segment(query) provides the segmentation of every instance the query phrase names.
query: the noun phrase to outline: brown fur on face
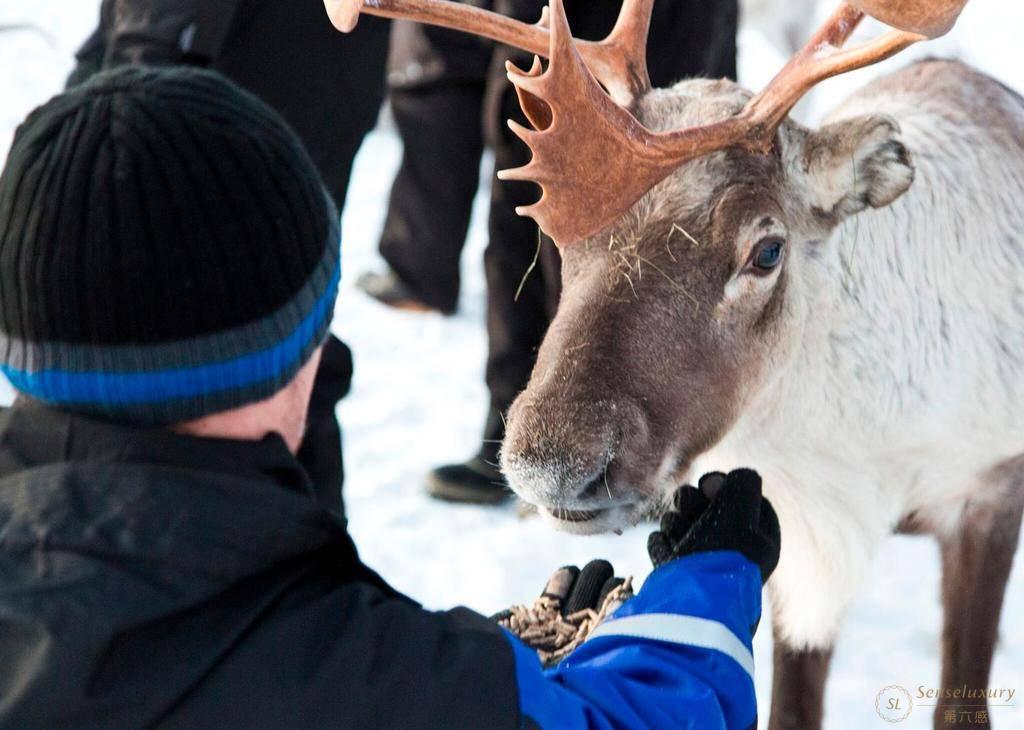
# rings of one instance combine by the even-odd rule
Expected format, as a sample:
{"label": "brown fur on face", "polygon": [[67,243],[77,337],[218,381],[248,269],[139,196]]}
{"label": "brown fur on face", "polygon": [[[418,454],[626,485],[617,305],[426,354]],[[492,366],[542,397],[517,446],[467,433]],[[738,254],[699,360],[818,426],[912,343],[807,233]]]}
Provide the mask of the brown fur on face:
{"label": "brown fur on face", "polygon": [[[781,296],[769,296],[762,306],[723,302],[726,286],[743,266],[760,230],[777,226],[782,211],[770,194],[778,174],[778,158],[729,153],[710,164],[729,167],[728,184],[699,205],[685,199],[682,211],[662,206],[646,214],[643,210],[613,232],[563,252],[564,294],[561,307],[541,348],[529,386],[509,413],[510,428],[504,449],[505,467],[522,475],[540,471],[522,492],[543,507],[585,510],[650,502],[658,498],[662,481],[678,479],[695,457],[715,444],[732,424],[741,402],[741,384],[751,380],[765,346],[752,346],[750,341],[771,336],[771,321],[781,314]],[[750,240],[736,243],[748,231]]]}
{"label": "brown fur on face", "polygon": [[[513,488],[528,501],[565,517],[558,526],[581,532],[600,531],[643,516],[686,473],[693,459],[716,444],[735,422],[750,391],[756,389],[778,348],[788,307],[788,264],[795,234],[804,240],[822,234],[863,200],[870,205],[877,186],[852,190],[822,150],[831,146],[789,122],[780,130],[777,148],[768,156],[730,150],[687,163],[642,199],[611,231],[563,251],[563,299],[541,348],[529,385],[510,410],[501,464]],[[691,81],[667,91],[654,91],[640,103],[638,114],[653,129],[705,123],[738,112],[749,95],[730,82]],[[878,120],[823,130],[834,143],[839,138],[855,157],[867,129],[892,133],[896,125]],[[784,240],[783,263],[769,272],[751,266],[759,243]],[[819,199],[806,193],[828,188],[829,215],[811,212]],[[876,169],[865,163],[866,174]]]}

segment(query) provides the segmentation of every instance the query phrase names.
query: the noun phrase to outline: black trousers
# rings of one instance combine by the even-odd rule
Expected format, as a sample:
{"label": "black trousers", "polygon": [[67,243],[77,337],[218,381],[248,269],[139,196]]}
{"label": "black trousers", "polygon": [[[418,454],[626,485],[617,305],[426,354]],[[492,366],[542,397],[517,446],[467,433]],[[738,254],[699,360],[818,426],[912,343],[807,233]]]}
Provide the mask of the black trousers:
{"label": "black trousers", "polygon": [[[191,64],[215,69],[261,98],[278,111],[298,133],[340,209],[346,198],[353,160],[363,139],[375,124],[384,95],[384,75],[390,23],[376,18],[364,17],[353,35],[341,35],[330,25],[321,0],[103,0],[100,27],[78,52],[78,65],[69,79],[69,86],[100,70],[128,64]],[[335,409],[338,401],[348,392],[353,368],[350,350],[333,336],[328,337],[315,381],[306,434],[299,456],[310,475],[320,501],[337,512],[342,513],[343,463]]]}
{"label": "black trousers", "polygon": [[[425,302],[443,311],[454,310],[459,294],[459,263],[475,193],[484,138],[494,148],[496,170],[527,164],[530,151],[506,128],[506,118],[525,122],[502,64],[511,56],[527,67],[529,60],[513,49],[491,47],[458,33],[396,22],[389,66],[388,94],[404,144],[403,160],[394,184],[380,249],[385,260]],[[535,185],[493,180],[488,227],[490,240],[483,259],[488,290],[487,327],[489,345],[486,378],[491,398],[481,455],[492,462],[504,433],[502,416],[528,381],[537,350],[557,306],[560,284],[559,255],[551,242],[540,235],[533,221],[515,215],[515,206],[532,204],[539,195]],[[654,86],[667,86],[683,78],[697,76],[736,78],[737,0],[657,0],[648,43],[649,66]],[[622,0],[566,0],[566,10],[575,36],[592,39],[606,36],[617,17]],[[474,0],[505,14],[533,23],[540,15],[542,0]]]}
{"label": "black trousers", "polygon": [[[404,143],[402,162],[391,191],[388,212],[379,246],[383,258],[422,301],[448,314],[456,310],[460,281],[460,257],[470,220],[472,204],[478,188],[478,177],[484,145],[482,110],[490,63],[495,50],[493,44],[468,34],[404,21],[393,22],[388,69],[389,100],[398,131]],[[489,7],[491,0],[476,0],[475,5]]]}

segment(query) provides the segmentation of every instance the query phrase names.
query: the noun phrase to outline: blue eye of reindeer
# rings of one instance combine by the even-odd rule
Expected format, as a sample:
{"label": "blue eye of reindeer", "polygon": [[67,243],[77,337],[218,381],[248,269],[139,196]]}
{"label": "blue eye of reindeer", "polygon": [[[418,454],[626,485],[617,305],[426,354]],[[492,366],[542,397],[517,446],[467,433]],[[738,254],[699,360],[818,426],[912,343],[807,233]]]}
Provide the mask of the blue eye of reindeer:
{"label": "blue eye of reindeer", "polygon": [[784,248],[784,242],[781,238],[775,237],[769,237],[758,242],[751,255],[751,264],[757,273],[766,273],[771,271],[777,267],[781,262]]}

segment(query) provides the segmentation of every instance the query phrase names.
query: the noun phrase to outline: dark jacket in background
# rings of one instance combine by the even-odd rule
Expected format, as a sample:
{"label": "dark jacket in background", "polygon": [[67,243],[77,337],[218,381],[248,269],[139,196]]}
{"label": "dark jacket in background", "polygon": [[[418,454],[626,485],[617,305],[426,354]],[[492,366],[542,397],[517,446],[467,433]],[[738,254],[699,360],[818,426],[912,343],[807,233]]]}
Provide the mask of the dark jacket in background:
{"label": "dark jacket in background", "polygon": [[[288,121],[302,140],[340,210],[345,202],[353,161],[365,135],[374,127],[383,97],[389,23],[377,18],[365,18],[352,35],[339,34],[331,25],[320,0],[102,0],[99,27],[78,52],[78,65],[69,79],[69,85],[79,84],[98,71],[125,65],[195,65],[215,69],[265,101]],[[335,405],[349,390],[353,369],[351,351],[333,335],[327,340],[314,390],[306,437],[299,455],[323,504],[343,515],[342,499],[343,465]]]}
{"label": "dark jacket in background", "polygon": [[190,64],[216,69],[278,110],[300,136],[341,210],[344,204],[353,159],[365,134],[374,126],[383,98],[390,22],[377,18],[365,17],[353,34],[341,34],[331,26],[321,0],[102,0],[99,27],[78,52],[78,64],[68,83],[78,83],[99,70],[125,65]]}
{"label": "dark jacket in background", "polygon": [[[161,430],[130,429],[21,402],[0,415],[0,729],[25,730],[60,728],[488,728],[748,728],[756,716],[749,640],[760,613],[760,569],[735,552],[705,553],[663,565],[594,637],[553,671],[542,672],[535,654],[487,619],[464,608],[433,614],[395,592],[361,563],[341,519],[316,504],[308,477],[277,435],[256,443],[196,438]],[[638,638],[656,627],[657,640]]]}

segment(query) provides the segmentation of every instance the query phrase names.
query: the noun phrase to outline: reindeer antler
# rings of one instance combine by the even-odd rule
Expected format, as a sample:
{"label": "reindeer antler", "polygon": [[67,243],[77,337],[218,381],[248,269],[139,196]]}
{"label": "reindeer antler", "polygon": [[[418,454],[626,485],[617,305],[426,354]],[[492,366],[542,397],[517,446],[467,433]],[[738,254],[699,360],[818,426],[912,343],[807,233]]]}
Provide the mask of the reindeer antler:
{"label": "reindeer antler", "polygon": [[952,29],[967,0],[849,0],[852,5],[864,11],[869,15],[893,27],[934,38],[940,37]]}
{"label": "reindeer antler", "polygon": [[[530,147],[534,157],[527,166],[498,172],[499,179],[533,181],[542,187],[542,196],[537,203],[517,209],[518,214],[533,217],[544,232],[560,245],[578,240],[607,226],[671,171],[671,163],[645,144],[655,137],[634,116],[608,96],[590,73],[575,46],[561,0],[552,0],[550,63],[542,74],[538,60],[528,73],[508,62],[506,68],[534,130],[509,120],[510,129]],[[548,110],[543,120],[538,120],[537,108]],[[586,219],[601,221],[592,226]]]}
{"label": "reindeer antler", "polygon": [[896,30],[873,42],[846,51],[840,50],[865,15],[844,2],[816,35],[739,115],[717,123],[662,133],[651,132],[606,95],[588,71],[570,37],[562,0],[552,0],[550,65],[545,73],[537,75],[537,66],[528,74],[510,65],[508,76],[517,89],[524,108],[537,106],[534,96],[550,108],[550,123],[531,130],[510,121],[510,128],[531,148],[534,157],[528,165],[499,173],[500,179],[534,181],[543,191],[538,203],[518,209],[519,214],[531,216],[561,246],[592,236],[614,222],[647,192],[682,163],[712,152],[734,146],[765,152],[770,149],[779,124],[802,96],[820,80],[885,59],[924,37]]}
{"label": "reindeer antler", "polygon": [[[541,25],[527,25],[482,10],[442,0],[356,0],[326,0],[336,26],[345,27],[360,12],[406,18],[468,31],[550,58],[546,71],[536,59],[528,72],[509,64],[506,69],[534,130],[510,121],[510,127],[530,147],[534,157],[525,167],[499,172],[500,179],[533,181],[543,189],[540,201],[517,211],[532,217],[560,247],[590,237],[616,221],[653,187],[684,162],[732,146],[759,152],[770,151],[778,127],[795,104],[821,80],[887,59],[926,36],[906,31],[892,31],[873,41],[846,50],[842,48],[865,15],[844,1],[806,46],[791,59],[769,85],[736,116],[708,125],[660,133],[645,128],[627,108],[650,87],[645,60],[645,45],[654,0],[625,0],[618,22],[608,38],[598,43],[573,40],[561,0],[551,0],[550,32]],[[935,0],[869,0],[906,14],[930,6]],[[946,20],[951,26],[966,0],[939,0],[946,5]],[[929,23],[940,23],[931,12]]]}

